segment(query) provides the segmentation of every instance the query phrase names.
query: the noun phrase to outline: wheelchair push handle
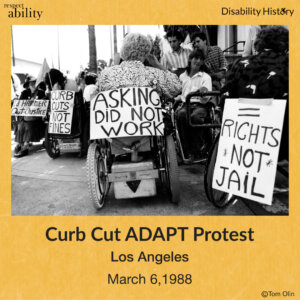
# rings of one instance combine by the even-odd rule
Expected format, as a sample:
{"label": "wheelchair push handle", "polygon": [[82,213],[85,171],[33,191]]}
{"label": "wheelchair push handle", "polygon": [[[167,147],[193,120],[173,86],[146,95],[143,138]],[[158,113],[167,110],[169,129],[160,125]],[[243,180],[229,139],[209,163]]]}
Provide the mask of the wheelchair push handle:
{"label": "wheelchair push handle", "polygon": [[214,91],[202,92],[199,90],[194,92],[189,93],[186,97],[186,104],[189,104],[192,97],[200,97],[213,96],[217,96],[217,97],[221,95],[221,92],[219,91]]}

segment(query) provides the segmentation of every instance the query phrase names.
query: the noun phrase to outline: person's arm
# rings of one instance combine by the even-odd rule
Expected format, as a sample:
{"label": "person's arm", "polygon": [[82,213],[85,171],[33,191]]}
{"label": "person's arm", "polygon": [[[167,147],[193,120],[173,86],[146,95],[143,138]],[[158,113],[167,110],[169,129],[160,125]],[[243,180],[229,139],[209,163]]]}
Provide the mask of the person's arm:
{"label": "person's arm", "polygon": [[147,60],[150,66],[164,71],[167,71],[167,69],[165,65],[167,64],[162,58],[162,63],[159,63],[158,59],[157,58],[157,57],[152,54],[150,54],[147,56]]}
{"label": "person's arm", "polygon": [[[203,76],[203,80],[201,88],[200,87],[200,92],[203,92],[201,93],[212,91],[212,80],[211,76],[210,76],[206,73],[204,73]],[[201,99],[201,103],[205,104],[206,103],[210,100],[211,96],[206,96]]]}
{"label": "person's arm", "polygon": [[243,58],[244,57],[252,55],[252,44],[253,42],[251,33],[251,29],[250,27],[248,34],[248,36],[245,43],[243,55],[242,53]]}
{"label": "person's arm", "polygon": [[166,70],[171,70],[172,68],[172,67],[167,59],[166,55],[163,55],[162,59],[161,57],[161,64],[164,68]]}
{"label": "person's arm", "polygon": [[155,75],[157,83],[156,85],[158,90],[167,97],[169,98],[173,98],[180,94],[181,92],[181,84],[179,79],[176,74],[173,73],[169,71],[157,70],[155,70]]}
{"label": "person's arm", "polygon": [[225,78],[227,69],[227,60],[226,62],[225,56],[222,50],[218,47],[218,52],[219,68],[217,72],[213,72],[211,75],[213,80],[215,79],[220,80],[224,78]]}

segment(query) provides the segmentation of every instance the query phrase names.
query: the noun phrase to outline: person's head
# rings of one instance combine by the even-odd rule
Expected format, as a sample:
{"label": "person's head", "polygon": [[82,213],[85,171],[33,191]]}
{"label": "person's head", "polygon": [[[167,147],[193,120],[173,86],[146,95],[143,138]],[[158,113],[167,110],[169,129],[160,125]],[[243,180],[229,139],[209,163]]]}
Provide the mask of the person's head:
{"label": "person's head", "polygon": [[206,69],[204,63],[204,56],[203,51],[199,50],[200,49],[195,49],[195,50],[191,52],[188,59],[188,63],[187,68],[186,70],[189,75],[192,69],[194,72],[205,71],[206,71]]}
{"label": "person's head", "polygon": [[194,49],[196,49],[205,50],[207,47],[207,38],[205,33],[201,32],[196,32],[192,35],[191,40],[193,44]]}
{"label": "person's head", "polygon": [[46,86],[45,82],[41,81],[43,82],[40,82],[36,88],[42,90],[42,91],[46,91]]}
{"label": "person's head", "polygon": [[76,83],[79,87],[79,89],[81,89],[83,91],[85,87],[85,78],[86,72],[84,71],[80,71],[76,78],[75,79]]}
{"label": "person's head", "polygon": [[167,32],[166,37],[173,51],[176,51],[180,49],[180,44],[182,43],[183,39],[183,38],[180,32],[175,30],[171,30]]}
{"label": "person's head", "polygon": [[275,52],[280,53],[284,53],[288,51],[289,45],[289,33],[288,29],[282,26],[278,25],[273,25],[275,26],[268,26],[262,29],[258,34],[255,41],[254,45],[255,49],[257,52],[261,52],[267,49],[272,50]]}
{"label": "person's head", "polygon": [[124,38],[122,47],[120,52],[121,56],[121,58],[125,61],[131,61],[135,60],[143,62],[150,53],[151,49],[151,44],[148,38],[145,36],[139,33],[130,33]]}
{"label": "person's head", "polygon": [[23,85],[24,88],[26,89],[30,89],[32,93],[34,92],[35,88],[36,79],[35,77],[31,75],[27,75],[25,79],[25,81]]}
{"label": "person's head", "polygon": [[97,75],[94,73],[87,73],[85,77],[85,84],[87,85],[96,84],[97,79]]}
{"label": "person's head", "polygon": [[56,69],[50,69],[50,71],[46,73],[44,81],[49,90],[53,90],[54,89],[58,90],[60,89],[64,89],[66,79],[63,74],[63,73]]}

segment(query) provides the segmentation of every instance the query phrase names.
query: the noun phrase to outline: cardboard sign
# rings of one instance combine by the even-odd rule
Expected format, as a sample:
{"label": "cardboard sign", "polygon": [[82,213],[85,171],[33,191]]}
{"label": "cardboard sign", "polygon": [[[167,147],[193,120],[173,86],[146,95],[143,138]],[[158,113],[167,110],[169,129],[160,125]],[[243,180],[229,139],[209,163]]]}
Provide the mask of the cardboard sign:
{"label": "cardboard sign", "polygon": [[49,129],[49,133],[60,134],[71,134],[71,129],[73,112],[75,93],[74,91],[64,90],[59,90],[57,91],[52,91],[51,94],[50,106],[51,110],[50,112]]}
{"label": "cardboard sign", "polygon": [[112,138],[116,137],[139,136],[158,136],[163,135],[164,127],[160,98],[156,91],[151,88],[143,87],[131,87],[127,88],[122,88],[99,93],[91,102],[90,115],[90,139]]}
{"label": "cardboard sign", "polygon": [[213,188],[265,204],[272,205],[273,191],[277,167],[277,163],[283,124],[286,100],[258,99],[227,99],[225,105],[216,162],[213,179]]}
{"label": "cardboard sign", "polygon": [[22,100],[22,99],[18,100],[16,99],[13,101],[13,105],[11,109],[11,115],[14,116],[31,116],[42,117],[46,116],[49,100],[31,99],[26,99]]}

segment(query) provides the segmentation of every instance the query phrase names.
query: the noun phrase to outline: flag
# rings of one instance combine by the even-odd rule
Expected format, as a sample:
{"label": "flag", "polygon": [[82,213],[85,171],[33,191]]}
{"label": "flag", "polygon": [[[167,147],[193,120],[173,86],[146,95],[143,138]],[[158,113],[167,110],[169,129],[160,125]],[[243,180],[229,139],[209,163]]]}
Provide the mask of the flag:
{"label": "flag", "polygon": [[37,77],[36,83],[36,87],[43,81],[44,81],[45,74],[50,71],[50,69],[46,60],[45,58],[42,65],[42,66]]}

